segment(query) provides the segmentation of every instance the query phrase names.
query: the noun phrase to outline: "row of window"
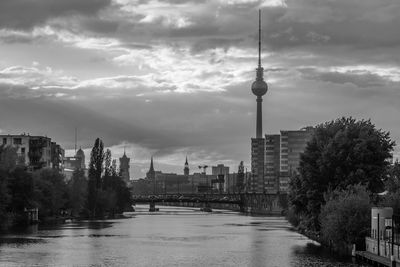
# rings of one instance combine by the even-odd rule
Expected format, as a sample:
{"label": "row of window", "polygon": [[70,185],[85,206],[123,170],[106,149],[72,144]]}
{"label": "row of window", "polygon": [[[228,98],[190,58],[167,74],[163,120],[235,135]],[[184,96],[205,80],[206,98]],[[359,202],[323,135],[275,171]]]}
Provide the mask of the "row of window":
{"label": "row of window", "polygon": [[[15,145],[22,145],[22,138],[13,138],[12,142],[14,146]],[[3,138],[3,145],[6,145],[7,143],[7,138]]]}

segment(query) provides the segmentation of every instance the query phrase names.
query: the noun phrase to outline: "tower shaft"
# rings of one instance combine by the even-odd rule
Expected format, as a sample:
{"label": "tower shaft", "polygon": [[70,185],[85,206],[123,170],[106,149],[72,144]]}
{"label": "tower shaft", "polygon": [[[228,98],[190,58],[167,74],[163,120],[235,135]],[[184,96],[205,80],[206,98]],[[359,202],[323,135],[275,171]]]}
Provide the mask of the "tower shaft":
{"label": "tower shaft", "polygon": [[253,192],[265,192],[264,164],[265,158],[264,154],[265,152],[265,139],[263,138],[262,119],[262,103],[263,101],[262,96],[266,94],[268,90],[268,86],[263,77],[263,72],[264,70],[261,64],[261,11],[259,11],[259,27],[258,31],[259,35],[258,42],[258,66],[256,70],[256,78],[252,85],[252,90],[253,94],[257,96],[256,100],[257,104],[256,123],[256,138],[252,138],[251,147],[251,166],[252,172],[251,181],[249,185],[249,189]]}
{"label": "tower shaft", "polygon": [[256,138],[262,138],[262,131],[263,133],[262,126],[262,101],[263,101],[262,97],[257,97],[257,101],[256,99],[257,104],[257,108],[256,123]]}

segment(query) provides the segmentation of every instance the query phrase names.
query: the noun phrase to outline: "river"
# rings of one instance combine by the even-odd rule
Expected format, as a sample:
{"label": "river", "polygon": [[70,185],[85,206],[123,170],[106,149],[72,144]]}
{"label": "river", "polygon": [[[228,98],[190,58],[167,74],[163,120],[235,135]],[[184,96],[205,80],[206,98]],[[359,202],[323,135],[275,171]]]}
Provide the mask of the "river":
{"label": "river", "polygon": [[0,236],[0,266],[203,266],[344,266],[360,266],[348,260],[339,259],[333,256],[314,242],[292,230],[288,222],[283,217],[246,216],[235,212],[225,211],[201,212],[195,209],[174,207],[161,207],[159,212],[151,213],[147,212],[148,206],[138,206],[136,213],[126,213],[131,218],[114,220],[73,222],[51,227],[34,227],[29,230]]}

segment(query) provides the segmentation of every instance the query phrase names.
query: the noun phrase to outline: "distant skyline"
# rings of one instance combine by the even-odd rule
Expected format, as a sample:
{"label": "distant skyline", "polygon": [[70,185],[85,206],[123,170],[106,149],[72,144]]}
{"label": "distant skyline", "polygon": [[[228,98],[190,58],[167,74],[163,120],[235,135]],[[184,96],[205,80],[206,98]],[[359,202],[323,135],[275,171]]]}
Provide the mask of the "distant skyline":
{"label": "distant skyline", "polygon": [[156,170],[182,172],[186,154],[193,171],[197,165],[223,163],[235,171],[241,159],[249,169],[250,161],[250,138],[255,136],[255,120],[256,102],[251,90],[257,64],[258,8],[262,10],[262,40],[264,76],[269,86],[268,92],[263,98],[263,129],[265,134],[277,133],[281,130],[295,130],[345,116],[371,120],[377,127],[390,132],[393,140],[400,143],[400,53],[400,37],[398,30],[400,23],[400,5],[397,0],[349,0],[327,1],[305,0],[150,0],[38,0],[34,1],[0,0],[0,133],[47,135],[63,146],[69,155],[73,155],[76,126],[78,130],[78,149],[81,145],[87,157],[96,137],[102,138],[106,147],[111,147],[114,159],[122,156],[124,146],[131,161],[131,177],[143,178],[153,154]]}

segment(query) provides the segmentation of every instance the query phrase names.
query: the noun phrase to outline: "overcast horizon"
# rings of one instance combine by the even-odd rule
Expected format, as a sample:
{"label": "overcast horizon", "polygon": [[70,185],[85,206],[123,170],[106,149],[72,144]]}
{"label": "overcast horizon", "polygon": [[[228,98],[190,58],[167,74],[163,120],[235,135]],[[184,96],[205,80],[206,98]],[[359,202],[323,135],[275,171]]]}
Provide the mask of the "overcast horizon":
{"label": "overcast horizon", "polygon": [[[76,127],[78,131],[78,148],[82,145],[88,161],[90,151],[96,137],[100,137],[112,152],[114,159],[123,155],[124,147],[131,160],[131,178],[143,178],[153,155],[156,170],[182,173],[186,155],[193,173],[200,164],[216,165],[222,163],[231,167],[231,172],[236,172],[238,163],[243,160],[250,170],[250,138],[255,136],[255,120],[256,102],[251,90],[257,65],[258,9],[262,9],[262,63],[269,90],[263,98],[263,133],[270,134],[312,126],[344,116],[352,116],[357,119],[371,119],[377,128],[390,131],[393,141],[400,142],[399,104],[400,94],[400,36],[397,29],[400,24],[400,5],[397,0],[348,0],[328,1],[306,0],[208,0],[38,0],[34,1],[4,0],[0,2],[0,134],[17,134],[46,135],[66,149],[66,155],[73,155]],[[396,146],[395,156],[399,157],[399,150]]]}

